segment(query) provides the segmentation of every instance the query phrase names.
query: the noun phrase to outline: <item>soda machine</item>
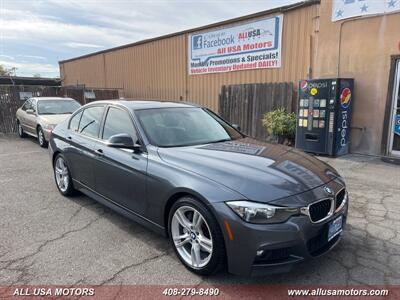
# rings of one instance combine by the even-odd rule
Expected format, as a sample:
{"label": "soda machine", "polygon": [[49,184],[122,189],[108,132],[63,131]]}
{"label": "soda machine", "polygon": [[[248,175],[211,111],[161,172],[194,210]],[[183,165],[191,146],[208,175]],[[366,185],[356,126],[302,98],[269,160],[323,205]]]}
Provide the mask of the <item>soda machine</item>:
{"label": "soda machine", "polygon": [[349,141],[352,113],[354,80],[347,78],[337,78],[333,79],[324,79],[300,80],[299,85],[297,115],[296,147],[308,152],[333,156],[339,156],[349,153]]}

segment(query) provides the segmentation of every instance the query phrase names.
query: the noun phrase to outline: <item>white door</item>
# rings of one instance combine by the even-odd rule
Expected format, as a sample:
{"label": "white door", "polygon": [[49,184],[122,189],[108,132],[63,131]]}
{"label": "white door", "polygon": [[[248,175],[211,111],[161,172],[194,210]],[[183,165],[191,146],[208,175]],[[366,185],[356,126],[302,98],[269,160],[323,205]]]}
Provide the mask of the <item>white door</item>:
{"label": "white door", "polygon": [[394,82],[394,86],[392,100],[392,116],[390,130],[389,151],[391,155],[400,156],[400,60],[398,60],[396,64],[396,68]]}

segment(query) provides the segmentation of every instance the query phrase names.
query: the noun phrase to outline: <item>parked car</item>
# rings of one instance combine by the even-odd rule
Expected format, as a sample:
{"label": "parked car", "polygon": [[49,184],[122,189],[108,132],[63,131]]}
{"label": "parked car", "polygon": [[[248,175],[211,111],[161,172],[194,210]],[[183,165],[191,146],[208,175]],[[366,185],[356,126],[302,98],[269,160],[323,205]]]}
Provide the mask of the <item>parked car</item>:
{"label": "parked car", "polygon": [[17,126],[19,136],[24,138],[27,134],[37,138],[40,146],[43,147],[47,147],[51,132],[55,127],[58,124],[64,120],[77,109],[81,106],[77,101],[71,98],[49,97],[35,97],[27,100],[16,112]]}
{"label": "parked car", "polygon": [[181,103],[146,101],[101,101],[85,105],[73,114],[69,120],[56,127],[50,139],[50,145],[56,185],[62,195],[69,196],[78,190],[122,214],[170,238],[172,246],[181,262],[194,273],[208,275],[222,269],[226,265],[229,272],[241,275],[288,271],[294,263],[318,256],[333,248],[340,240],[341,233],[346,222],[348,199],[344,181],[333,168],[317,159],[300,151],[280,145],[269,144],[247,137],[208,109]]}

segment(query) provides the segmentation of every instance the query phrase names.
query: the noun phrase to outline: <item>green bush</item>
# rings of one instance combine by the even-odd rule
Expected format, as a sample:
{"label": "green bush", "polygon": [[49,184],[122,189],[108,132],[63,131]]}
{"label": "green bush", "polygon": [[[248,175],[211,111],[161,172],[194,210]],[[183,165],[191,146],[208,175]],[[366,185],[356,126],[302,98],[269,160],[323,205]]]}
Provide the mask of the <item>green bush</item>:
{"label": "green bush", "polygon": [[295,136],[296,128],[296,117],[295,113],[289,113],[283,108],[279,108],[275,110],[265,113],[262,120],[263,125],[266,129],[269,134],[275,137],[280,141],[285,140],[283,139],[293,140]]}

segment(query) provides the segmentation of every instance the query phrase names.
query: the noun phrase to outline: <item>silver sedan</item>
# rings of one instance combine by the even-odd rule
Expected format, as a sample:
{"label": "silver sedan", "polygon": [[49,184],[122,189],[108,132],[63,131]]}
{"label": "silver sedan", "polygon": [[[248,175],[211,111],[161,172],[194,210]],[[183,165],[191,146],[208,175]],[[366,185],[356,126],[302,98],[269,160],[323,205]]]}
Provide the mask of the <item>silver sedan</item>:
{"label": "silver sedan", "polygon": [[22,137],[29,135],[36,137],[41,147],[47,147],[50,135],[55,126],[64,120],[77,109],[81,106],[77,101],[71,98],[51,97],[36,97],[28,99],[17,111],[16,115],[18,131],[19,136]]}

